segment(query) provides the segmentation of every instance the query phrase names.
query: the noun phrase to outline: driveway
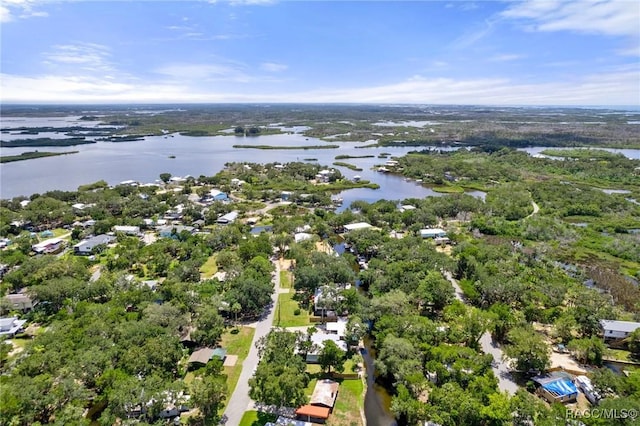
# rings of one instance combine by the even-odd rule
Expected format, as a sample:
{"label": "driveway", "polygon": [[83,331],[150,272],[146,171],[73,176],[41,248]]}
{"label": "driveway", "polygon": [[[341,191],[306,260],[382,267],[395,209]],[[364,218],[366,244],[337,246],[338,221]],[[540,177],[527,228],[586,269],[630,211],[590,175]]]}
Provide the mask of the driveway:
{"label": "driveway", "polygon": [[228,401],[224,414],[226,421],[225,425],[234,426],[239,424],[244,412],[255,404],[249,396],[249,387],[248,380],[252,377],[254,369],[256,368],[259,361],[258,351],[256,347],[257,341],[270,332],[274,318],[274,314],[278,296],[278,290],[280,287],[280,269],[277,260],[274,264],[276,271],[273,278],[274,286],[274,292],[272,295],[272,304],[268,308],[268,312],[255,323],[255,334],[248,355],[242,365],[242,370],[235,389]]}
{"label": "driveway", "polygon": [[[517,391],[519,387],[513,379],[508,366],[507,362],[503,360],[503,353],[498,344],[493,342],[492,338],[489,332],[485,332],[480,339],[481,350],[486,354],[492,354],[494,361],[491,368],[498,380],[498,387],[500,391],[505,391],[512,395]],[[446,279],[451,283],[454,288],[455,298],[466,304],[467,304],[462,290],[457,282],[449,271],[441,271]]]}

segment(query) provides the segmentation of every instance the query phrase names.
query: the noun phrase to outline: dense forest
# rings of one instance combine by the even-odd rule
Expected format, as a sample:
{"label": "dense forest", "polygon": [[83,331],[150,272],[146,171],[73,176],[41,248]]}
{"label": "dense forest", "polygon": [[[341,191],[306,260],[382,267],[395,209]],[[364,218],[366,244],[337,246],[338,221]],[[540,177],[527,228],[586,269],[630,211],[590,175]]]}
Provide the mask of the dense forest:
{"label": "dense forest", "polygon": [[[557,425],[566,422],[566,406],[547,403],[536,394],[532,377],[552,367],[552,347],[563,344],[587,373],[602,396],[600,409],[640,409],[640,371],[634,364],[640,355],[639,331],[612,350],[601,339],[600,319],[640,321],[640,238],[640,162],[617,155],[573,156],[565,160],[535,158],[508,148],[441,153],[432,151],[416,152],[401,158],[391,172],[451,192],[445,196],[402,200],[358,201],[339,213],[332,208],[331,192],[353,186],[336,171],[323,185],[317,182],[320,164],[300,163],[276,164],[232,163],[215,176],[200,176],[175,185],[166,174],[155,186],[88,184],[75,191],[54,191],[6,200],[0,203],[2,293],[27,295],[38,304],[24,314],[4,299],[0,307],[3,316],[27,319],[28,329],[0,346],[0,424],[164,424],[167,406],[189,405],[184,424],[213,424],[219,420],[239,373],[216,360],[199,367],[186,362],[195,347],[214,347],[225,343],[246,324],[261,317],[272,301],[274,268],[279,258],[290,263],[291,287],[291,322],[314,316],[313,296],[320,288],[328,295],[321,310],[347,316],[346,353],[328,343],[319,353],[320,372],[311,372],[303,360],[312,348],[303,333],[287,329],[285,323],[257,343],[261,358],[249,383],[253,400],[278,407],[293,407],[307,403],[306,388],[317,375],[339,373],[362,361],[358,352],[365,346],[375,355],[375,381],[391,396],[390,411],[401,425],[416,425],[428,420],[441,425]],[[113,233],[114,241],[94,247],[89,256],[77,256],[70,250],[49,254],[33,254],[47,231],[71,247],[90,236]],[[502,390],[495,363],[507,363],[517,390],[514,394]],[[421,236],[421,230],[444,228],[448,241],[437,244]],[[586,425],[634,424],[635,419],[583,418]],[[502,350],[505,359],[495,360],[483,347],[486,338]],[[615,359],[628,363],[624,374],[616,374],[604,364]],[[321,245],[352,247],[339,256],[319,251]],[[458,188],[486,190],[485,200],[458,192]],[[225,192],[229,199],[204,201],[214,188]],[[236,211],[240,219],[222,226],[221,215]],[[345,232],[345,225],[364,222],[371,227]],[[140,227],[137,235],[128,235],[114,226]],[[168,216],[169,234],[156,225]],[[310,238],[296,242],[295,235],[305,232]],[[265,227],[263,233],[252,233],[253,226]]]}

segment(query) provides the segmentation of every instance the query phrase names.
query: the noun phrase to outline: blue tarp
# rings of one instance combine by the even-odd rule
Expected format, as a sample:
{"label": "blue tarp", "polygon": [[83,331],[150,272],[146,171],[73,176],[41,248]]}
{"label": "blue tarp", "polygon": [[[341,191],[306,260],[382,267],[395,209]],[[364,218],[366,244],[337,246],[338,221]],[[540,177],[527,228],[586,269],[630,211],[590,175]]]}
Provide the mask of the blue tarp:
{"label": "blue tarp", "polygon": [[573,394],[577,394],[578,391],[575,385],[569,380],[563,378],[543,385],[542,384],[543,388],[561,397],[567,396]]}

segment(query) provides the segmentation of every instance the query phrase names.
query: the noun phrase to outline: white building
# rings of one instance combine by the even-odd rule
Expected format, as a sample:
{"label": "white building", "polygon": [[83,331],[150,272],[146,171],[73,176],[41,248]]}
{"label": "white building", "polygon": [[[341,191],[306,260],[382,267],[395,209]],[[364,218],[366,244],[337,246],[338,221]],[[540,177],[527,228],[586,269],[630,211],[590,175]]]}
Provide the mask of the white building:
{"label": "white building", "polygon": [[136,235],[140,234],[140,227],[138,226],[132,226],[116,225],[111,229],[115,232],[120,232],[129,235]]}
{"label": "white building", "polygon": [[102,244],[106,245],[112,242],[116,239],[114,236],[106,235],[102,234],[88,239],[86,239],[77,244],[73,246],[75,254],[79,254],[86,255],[92,254],[92,250],[97,246]]}
{"label": "white building", "polygon": [[219,224],[227,224],[232,223],[236,220],[238,216],[238,212],[237,211],[233,211],[231,212],[219,217],[217,220],[218,225]]}
{"label": "white building", "polygon": [[447,232],[439,228],[431,228],[429,229],[424,229],[420,230],[420,236],[423,238],[442,238],[447,237]]}
{"label": "white building", "polygon": [[373,227],[369,223],[363,222],[359,222],[357,223],[349,224],[344,226],[345,230],[348,232],[356,230],[371,228]]}
{"label": "white building", "polygon": [[603,331],[603,337],[606,339],[623,339],[627,337],[637,329],[640,328],[640,323],[636,322],[625,321],[607,320],[601,320],[600,324]]}

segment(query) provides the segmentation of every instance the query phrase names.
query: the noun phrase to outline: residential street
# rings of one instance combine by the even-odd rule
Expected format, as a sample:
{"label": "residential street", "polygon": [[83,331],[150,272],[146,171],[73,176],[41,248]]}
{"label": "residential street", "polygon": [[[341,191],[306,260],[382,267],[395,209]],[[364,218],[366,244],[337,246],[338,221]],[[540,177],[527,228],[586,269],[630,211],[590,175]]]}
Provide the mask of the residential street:
{"label": "residential street", "polygon": [[249,390],[248,380],[252,377],[253,372],[259,361],[258,351],[256,347],[256,342],[262,337],[268,334],[271,329],[280,286],[280,272],[279,261],[274,262],[275,269],[275,275],[273,279],[274,285],[274,292],[272,295],[272,305],[268,308],[268,312],[261,317],[259,321],[255,323],[255,332],[249,353],[242,366],[242,370],[236,387],[228,402],[224,415],[226,419],[225,425],[234,426],[238,425],[245,411],[254,403],[250,398],[248,394]]}
{"label": "residential street", "polygon": [[[518,386],[509,371],[508,365],[503,359],[503,353],[499,346],[494,344],[491,336],[489,332],[485,332],[481,337],[480,342],[482,350],[484,353],[493,355],[494,360],[492,367],[493,371],[498,380],[498,386],[500,391],[505,391],[512,395],[518,390]],[[462,302],[466,304],[467,303],[464,298],[464,294],[458,283],[449,271],[443,271],[444,276],[452,285],[454,287],[455,297]]]}

